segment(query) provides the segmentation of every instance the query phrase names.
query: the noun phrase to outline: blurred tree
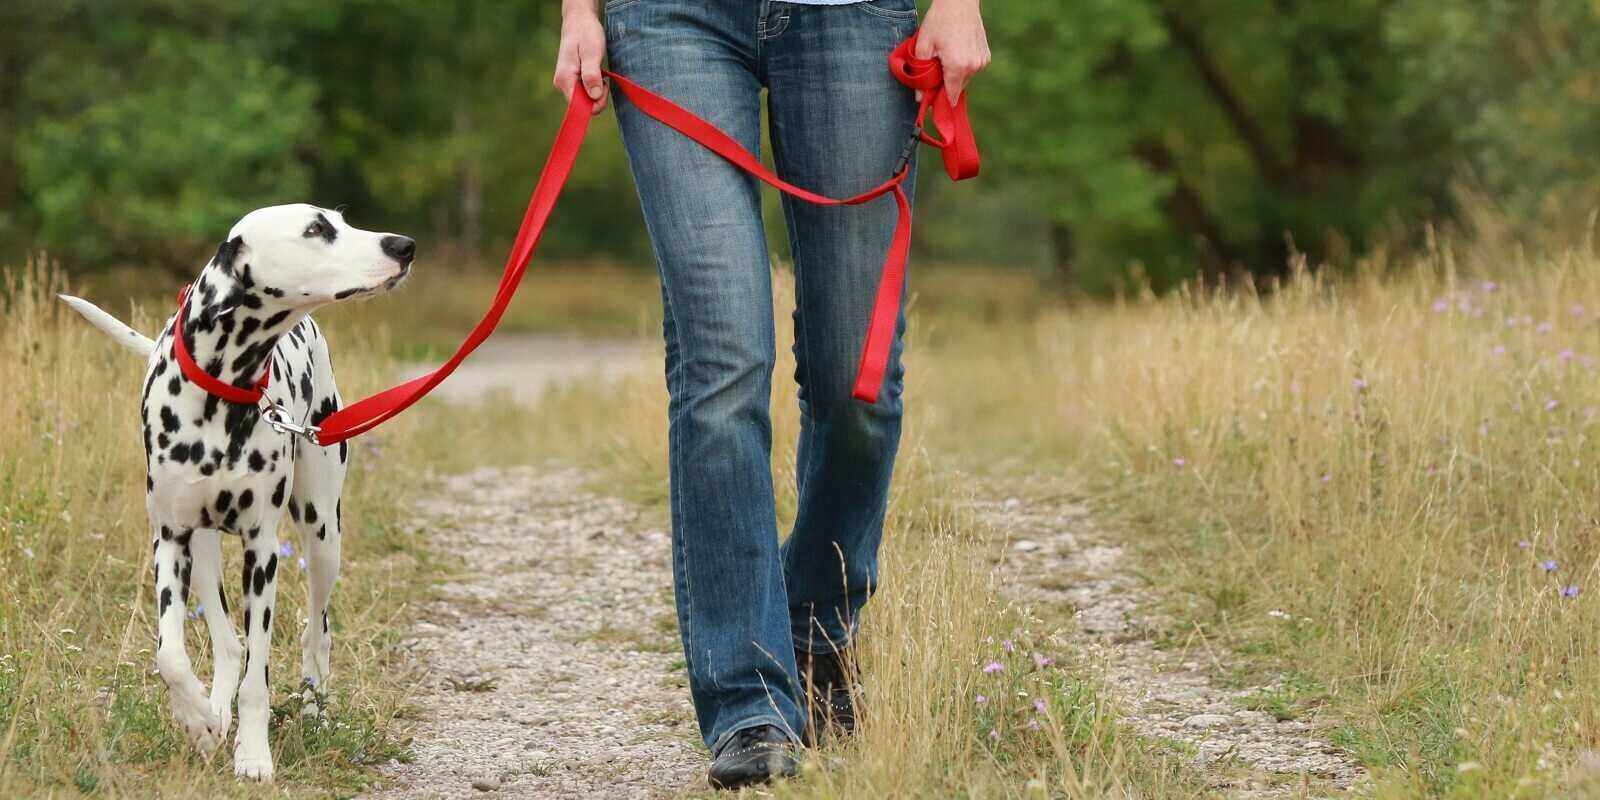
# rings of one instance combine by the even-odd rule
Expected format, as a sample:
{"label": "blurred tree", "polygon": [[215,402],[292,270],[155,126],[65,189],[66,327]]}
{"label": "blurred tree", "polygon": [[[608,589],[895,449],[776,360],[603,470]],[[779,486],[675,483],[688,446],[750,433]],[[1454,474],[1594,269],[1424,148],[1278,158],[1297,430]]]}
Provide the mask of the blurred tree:
{"label": "blurred tree", "polygon": [[1440,213],[1447,198],[1445,163],[1454,134],[1451,117],[1438,115],[1427,90],[1403,81],[1405,53],[1393,35],[1396,0],[1356,0],[1335,4],[1280,0],[1085,0],[1063,5],[1046,0],[1018,1],[992,17],[997,49],[1014,57],[997,61],[989,80],[998,85],[974,94],[992,131],[985,140],[1006,183],[1025,180],[1044,200],[1061,269],[1078,268],[1077,283],[1101,289],[1133,259],[1159,287],[1197,271],[1214,279],[1240,269],[1269,274],[1283,270],[1292,246],[1323,256],[1360,248],[1391,216],[1411,220]]}
{"label": "blurred tree", "polygon": [[27,199],[12,215],[35,231],[34,245],[88,261],[137,256],[161,262],[190,257],[220,236],[245,208],[305,193],[311,175],[294,154],[315,133],[315,86],[272,61],[249,26],[238,26],[237,4],[226,2],[146,2],[137,8],[80,0],[50,3],[27,1],[8,10],[4,36],[24,54],[6,66],[5,116],[17,134],[0,176],[0,193]]}

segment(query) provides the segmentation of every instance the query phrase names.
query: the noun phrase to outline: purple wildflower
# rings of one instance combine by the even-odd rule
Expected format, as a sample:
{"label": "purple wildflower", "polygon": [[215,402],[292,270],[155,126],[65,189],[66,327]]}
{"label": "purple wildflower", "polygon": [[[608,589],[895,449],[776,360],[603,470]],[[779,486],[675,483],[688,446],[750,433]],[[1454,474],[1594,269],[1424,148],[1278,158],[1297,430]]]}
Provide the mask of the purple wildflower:
{"label": "purple wildflower", "polygon": [[1561,591],[1562,598],[1576,598],[1581,591],[1578,585],[1575,584],[1564,587]]}
{"label": "purple wildflower", "polygon": [[1554,560],[1548,560],[1541,562],[1539,566],[1546,572],[1552,572],[1558,569],[1558,562]]}
{"label": "purple wildflower", "polygon": [[1576,317],[1581,317],[1585,315],[1586,311],[1585,306],[1576,304],[1571,307],[1570,312],[1571,316]]}
{"label": "purple wildflower", "polygon": [[1564,348],[1558,353],[1557,358],[1563,363],[1571,362],[1575,356],[1575,352],[1570,348]]}
{"label": "purple wildflower", "polygon": [[1000,735],[997,729],[992,729],[989,733],[989,738],[992,740],[999,740]]}
{"label": "purple wildflower", "polygon": [[1434,302],[1431,309],[1436,313],[1442,313],[1448,310],[1449,306],[1448,302],[1442,298]]}
{"label": "purple wildflower", "polygon": [[1549,322],[1540,322],[1536,329],[1538,333],[1543,334],[1550,333],[1553,329],[1553,325]]}
{"label": "purple wildflower", "polygon": [[1532,545],[1531,541],[1527,540],[1520,540],[1516,545],[1517,549],[1526,550],[1530,549]]}
{"label": "purple wildflower", "polygon": [[986,704],[988,698],[984,695],[979,694],[975,698],[975,703],[979,705]]}
{"label": "purple wildflower", "polygon": [[1053,660],[1050,658],[1039,653],[1033,653],[1033,659],[1036,667],[1041,669],[1049,666],[1053,664]]}
{"label": "purple wildflower", "polygon": [[1498,285],[1495,281],[1489,280],[1484,280],[1481,285],[1483,291],[1491,293],[1494,292],[1498,289]]}
{"label": "purple wildflower", "polygon": [[1172,461],[1174,467],[1181,470],[1188,464],[1187,460],[1182,457],[1175,457]]}
{"label": "purple wildflower", "polygon": [[292,556],[294,552],[294,549],[292,543],[288,541],[284,541],[278,549],[279,556],[286,558]]}
{"label": "purple wildflower", "polygon": [[297,560],[297,564],[300,569],[304,570],[307,565],[306,559],[302,557]]}
{"label": "purple wildflower", "polygon": [[1547,412],[1556,410],[1559,406],[1559,401],[1552,399],[1548,399],[1543,407]]}
{"label": "purple wildflower", "polygon": [[1034,703],[1034,708],[1037,713],[1042,715],[1047,713],[1047,705],[1043,699],[1036,699]]}
{"label": "purple wildflower", "polygon": [[983,673],[990,674],[999,672],[1005,669],[1004,665],[1000,662],[996,661],[991,661],[982,668]]}
{"label": "purple wildflower", "polygon": [[1361,377],[1355,377],[1352,382],[1352,386],[1355,391],[1361,392],[1367,389],[1368,385],[1367,381]]}
{"label": "purple wildflower", "polygon": [[1002,641],[1002,648],[1006,651],[1004,652],[1010,653],[1014,651],[1014,646],[1012,641],[1008,639]]}

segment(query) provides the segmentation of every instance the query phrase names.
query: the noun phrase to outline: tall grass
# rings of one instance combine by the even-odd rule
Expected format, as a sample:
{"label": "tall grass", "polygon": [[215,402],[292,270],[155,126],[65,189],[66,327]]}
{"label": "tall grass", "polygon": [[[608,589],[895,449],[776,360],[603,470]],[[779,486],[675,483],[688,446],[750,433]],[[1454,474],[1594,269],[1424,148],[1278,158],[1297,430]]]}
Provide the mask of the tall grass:
{"label": "tall grass", "polygon": [[[886,536],[882,587],[864,619],[864,722],[861,735],[828,751],[780,796],[1204,796],[1205,782],[1171,753],[1120,731],[1110,704],[1046,622],[1004,604],[990,566],[995,534],[962,509],[972,475],[1001,482],[1020,471],[1057,473],[1066,485],[1091,487],[1104,527],[1122,530],[1183,637],[1197,631],[1237,655],[1218,680],[1281,685],[1273,710],[1340,720],[1332,738],[1372,768],[1377,796],[1544,797],[1594,793],[1600,737],[1600,508],[1594,443],[1600,432],[1600,264],[1591,254],[1537,259],[1443,248],[1403,268],[1374,264],[1340,280],[1298,271],[1275,290],[1128,298],[1112,304],[1068,305],[1044,298],[1028,278],[950,270],[916,277],[907,429]],[[133,407],[139,369],[87,327],[62,318],[48,295],[60,279],[39,270],[8,286],[0,349],[8,390],[0,395],[0,564],[0,795],[51,786],[137,795],[151,785],[173,794],[233,791],[227,769],[198,763],[175,739],[149,666],[148,586]],[[280,772],[292,790],[354,785],[369,777],[368,761],[397,750],[404,682],[391,644],[405,602],[448,565],[404,531],[400,495],[424,484],[424,469],[560,457],[595,465],[609,487],[659,511],[665,501],[664,392],[657,374],[602,387],[554,390],[535,414],[496,403],[468,415],[429,405],[407,415],[357,452],[381,449],[385,481],[355,475],[353,508],[368,533],[354,535],[340,594],[340,706],[353,732],[280,732]],[[393,353],[435,347],[430,338],[373,336],[399,310],[446,302],[423,293],[328,315],[343,380],[354,390],[379,384]],[[775,380],[775,468],[783,515],[793,515],[794,390]],[[630,279],[565,307],[650,308],[652,282]],[[653,327],[647,315],[608,312],[607,333]],[[518,303],[567,303],[560,288]],[[426,328],[456,328],[453,311]],[[793,372],[782,347],[776,376]]]}
{"label": "tall grass", "polygon": [[1102,514],[1124,523],[1183,624],[1222,639],[1250,658],[1239,672],[1288,670],[1289,706],[1325,705],[1345,722],[1334,738],[1372,767],[1379,796],[1544,797],[1595,792],[1600,712],[1600,455],[1600,263],[1587,254],[1531,261],[1443,249],[1395,272],[1371,265],[1349,280],[1335,281],[1299,272],[1271,294],[1181,295],[1045,314],[1028,325],[984,331],[939,358],[984,392],[951,448],[1028,453],[1029,461],[1065,463],[1098,480]]}

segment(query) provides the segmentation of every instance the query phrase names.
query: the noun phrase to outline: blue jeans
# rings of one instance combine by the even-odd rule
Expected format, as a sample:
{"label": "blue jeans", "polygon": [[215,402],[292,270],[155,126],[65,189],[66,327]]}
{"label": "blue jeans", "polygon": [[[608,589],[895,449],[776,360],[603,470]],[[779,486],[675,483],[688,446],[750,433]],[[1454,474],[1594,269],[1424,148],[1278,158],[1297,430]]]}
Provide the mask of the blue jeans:
{"label": "blue jeans", "polygon": [[[877,555],[901,424],[903,310],[884,390],[875,406],[851,399],[851,389],[896,211],[892,197],[851,208],[822,208],[783,198],[796,275],[795,352],[801,416],[797,471],[800,502],[793,532],[780,548],[771,469],[770,391],[775,352],[770,262],[756,181],[692,141],[653,120],[613,92],[619,123],[661,276],[670,424],[670,471],[675,597],[690,686],[702,735],[714,753],[739,729],[770,723],[795,734],[805,729],[794,651],[820,653],[846,646],[877,579]],[[889,52],[916,29],[914,0],[879,0],[833,7],[753,0],[611,0],[605,12],[610,67],[705,118],[755,153],[760,150],[761,90],[767,88],[774,161],[779,175],[801,186],[839,198],[862,192],[892,175],[915,121],[915,98],[886,69]]]}

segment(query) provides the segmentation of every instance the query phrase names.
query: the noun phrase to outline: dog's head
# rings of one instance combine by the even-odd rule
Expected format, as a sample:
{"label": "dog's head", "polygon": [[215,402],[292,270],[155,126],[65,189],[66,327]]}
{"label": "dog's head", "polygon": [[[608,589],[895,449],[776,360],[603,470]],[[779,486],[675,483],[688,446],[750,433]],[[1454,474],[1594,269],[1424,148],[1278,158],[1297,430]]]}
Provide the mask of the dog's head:
{"label": "dog's head", "polygon": [[346,223],[341,212],[304,204],[289,204],[258,209],[244,216],[230,231],[228,239],[220,246],[214,263],[244,287],[291,306],[310,306],[393,289],[407,277],[415,255],[415,242],[408,237],[359,229]]}

